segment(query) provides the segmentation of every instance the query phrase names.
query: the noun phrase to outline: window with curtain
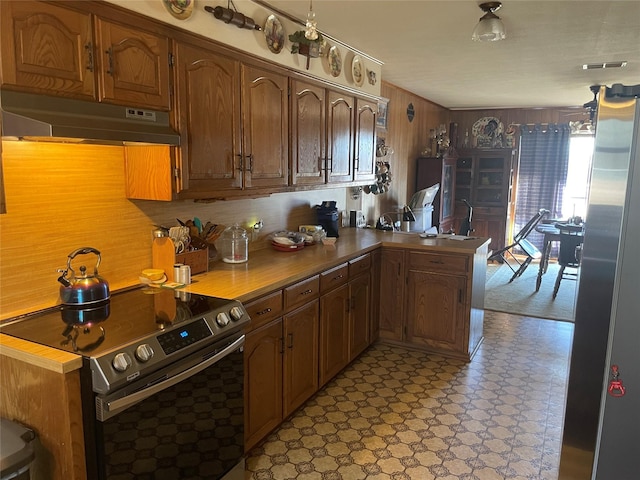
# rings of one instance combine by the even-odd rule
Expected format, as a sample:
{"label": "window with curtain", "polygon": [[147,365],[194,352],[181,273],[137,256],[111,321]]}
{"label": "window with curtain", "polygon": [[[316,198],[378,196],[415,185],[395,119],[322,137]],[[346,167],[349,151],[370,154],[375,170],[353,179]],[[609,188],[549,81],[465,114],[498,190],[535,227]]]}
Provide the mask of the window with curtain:
{"label": "window with curtain", "polygon": [[[520,129],[520,151],[514,224],[514,233],[518,232],[542,207],[551,212],[547,218],[562,218],[563,196],[567,181],[571,132],[568,123],[528,126],[522,125]],[[534,231],[527,237],[530,242],[542,250],[543,236]]]}

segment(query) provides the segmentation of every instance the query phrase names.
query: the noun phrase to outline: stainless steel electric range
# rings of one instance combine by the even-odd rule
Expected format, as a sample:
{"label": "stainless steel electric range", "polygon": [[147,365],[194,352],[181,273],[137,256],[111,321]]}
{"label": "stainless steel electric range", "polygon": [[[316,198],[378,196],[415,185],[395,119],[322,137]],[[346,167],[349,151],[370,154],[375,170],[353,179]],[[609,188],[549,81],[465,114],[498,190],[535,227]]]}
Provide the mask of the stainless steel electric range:
{"label": "stainless steel electric range", "polygon": [[82,355],[81,378],[88,478],[111,480],[132,479],[243,479],[244,449],[243,327],[249,322],[249,316],[240,302],[167,289],[146,287],[114,293],[109,300],[86,306],[61,306],[16,319],[0,325],[1,333]]}

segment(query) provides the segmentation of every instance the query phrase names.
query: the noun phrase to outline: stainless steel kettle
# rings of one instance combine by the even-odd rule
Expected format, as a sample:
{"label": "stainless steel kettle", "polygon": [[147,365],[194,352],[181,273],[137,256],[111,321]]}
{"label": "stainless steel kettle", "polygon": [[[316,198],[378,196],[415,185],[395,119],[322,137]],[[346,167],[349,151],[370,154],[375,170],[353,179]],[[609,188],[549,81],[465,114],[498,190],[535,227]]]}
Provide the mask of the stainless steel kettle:
{"label": "stainless steel kettle", "polygon": [[[109,283],[98,275],[98,267],[101,260],[101,256],[99,251],[90,247],[82,247],[69,254],[66,269],[59,269],[58,272],[63,274],[57,279],[60,283],[60,297],[63,304],[68,305],[87,305],[105,301],[110,298]],[[93,274],[88,274],[85,265],[80,266],[80,272],[77,276],[71,265],[71,261],[78,255],[91,253],[97,255],[97,259]]]}

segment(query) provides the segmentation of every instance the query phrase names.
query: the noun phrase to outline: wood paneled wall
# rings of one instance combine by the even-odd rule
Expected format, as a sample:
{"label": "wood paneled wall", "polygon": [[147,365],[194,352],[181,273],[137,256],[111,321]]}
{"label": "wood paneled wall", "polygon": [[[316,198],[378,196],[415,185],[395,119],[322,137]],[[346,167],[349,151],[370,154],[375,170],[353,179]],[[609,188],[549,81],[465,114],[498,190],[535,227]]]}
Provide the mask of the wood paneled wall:
{"label": "wood paneled wall", "polygon": [[483,117],[497,117],[503,124],[505,129],[512,124],[520,125],[525,124],[533,125],[534,124],[565,123],[582,120],[585,121],[590,117],[584,108],[570,108],[547,108],[517,109],[497,109],[475,110],[455,110],[450,112],[450,121],[458,123],[458,144],[461,145],[464,139],[465,131],[468,131],[471,139],[473,124],[479,119]]}
{"label": "wood paneled wall", "polygon": [[[377,218],[381,213],[394,212],[408,203],[415,189],[415,160],[423,149],[429,144],[428,134],[430,129],[434,128],[442,123],[448,123],[448,110],[423,98],[406,91],[386,82],[382,82],[381,95],[389,99],[387,115],[387,132],[379,131],[378,136],[385,139],[385,144],[393,148],[394,152],[392,156],[387,157],[391,165],[392,181],[390,192],[378,195],[363,195],[363,208],[365,212],[369,212],[367,220],[375,224]],[[408,120],[407,109],[411,103],[414,113],[413,120]]]}
{"label": "wood paneled wall", "polygon": [[[3,159],[7,213],[0,216],[0,320],[58,304],[59,286],[56,269],[66,267],[68,254],[80,247],[91,246],[101,251],[102,261],[99,272],[114,290],[137,284],[140,271],[151,266],[151,244],[154,225],[175,226],[178,218],[185,220],[197,216],[204,222],[231,225],[236,222],[245,228],[262,218],[264,227],[258,240],[250,244],[250,251],[268,247],[267,234],[284,229],[297,229],[299,224],[316,224],[315,206],[326,200],[335,200],[341,211],[346,208],[346,192],[344,188],[277,194],[264,198],[202,203],[190,201],[165,202],[130,200],[125,198],[124,162],[123,147],[39,142],[3,141]],[[94,255],[82,255],[73,260],[75,268],[83,264],[91,268],[95,261]]]}
{"label": "wood paneled wall", "polygon": [[[394,154],[389,157],[393,178],[390,191],[380,195],[363,195],[362,205],[368,221],[374,224],[380,214],[395,211],[410,201],[412,195],[415,191],[415,160],[426,146],[430,146],[428,135],[430,130],[443,123],[448,129],[451,122],[457,123],[457,138],[451,139],[453,145],[461,145],[467,129],[471,135],[472,126],[478,119],[488,116],[498,117],[506,129],[511,124],[564,123],[589,119],[587,112],[581,108],[559,108],[456,110],[452,111],[386,82],[382,82],[381,95],[389,99],[388,110],[388,128],[385,132],[379,131],[378,136],[384,138],[386,144],[394,149]],[[409,121],[406,110],[411,103],[415,112],[413,120]]]}

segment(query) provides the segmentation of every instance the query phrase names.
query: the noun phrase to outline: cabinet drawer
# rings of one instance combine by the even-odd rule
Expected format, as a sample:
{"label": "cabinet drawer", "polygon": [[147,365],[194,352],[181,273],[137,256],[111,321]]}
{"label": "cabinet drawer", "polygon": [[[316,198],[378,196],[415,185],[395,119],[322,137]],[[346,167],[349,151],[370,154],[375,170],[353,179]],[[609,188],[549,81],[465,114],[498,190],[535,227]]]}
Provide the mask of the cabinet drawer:
{"label": "cabinet drawer", "polygon": [[468,257],[459,255],[439,254],[416,252],[410,252],[409,257],[409,268],[412,269],[445,273],[466,274],[468,267]]}
{"label": "cabinet drawer", "polygon": [[360,274],[369,272],[371,268],[371,254],[366,254],[349,261],[349,273],[350,279]]}
{"label": "cabinet drawer", "polygon": [[324,293],[334,288],[347,283],[349,276],[349,265],[346,263],[341,265],[330,270],[328,270],[320,274],[320,291]]}
{"label": "cabinet drawer", "polygon": [[281,315],[283,310],[283,295],[281,289],[254,301],[249,302],[244,305],[251,319],[250,328],[252,330],[264,325],[273,319]]}
{"label": "cabinet drawer", "polygon": [[320,289],[319,286],[320,284],[318,275],[316,275],[284,289],[284,300],[285,310],[289,310],[293,307],[298,306],[315,299],[318,298]]}

